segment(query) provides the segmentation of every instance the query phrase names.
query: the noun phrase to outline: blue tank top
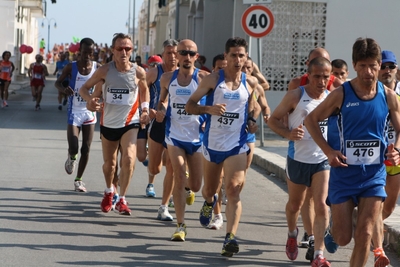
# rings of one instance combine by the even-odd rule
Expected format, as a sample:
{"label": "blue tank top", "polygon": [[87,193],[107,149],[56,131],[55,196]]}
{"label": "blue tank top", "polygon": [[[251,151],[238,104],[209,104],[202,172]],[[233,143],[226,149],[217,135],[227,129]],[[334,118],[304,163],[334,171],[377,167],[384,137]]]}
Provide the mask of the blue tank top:
{"label": "blue tank top", "polygon": [[333,115],[328,118],[328,143],[333,149],[338,150],[347,157],[347,165],[368,165],[383,164],[384,156],[387,146],[387,133],[389,126],[389,111],[383,84],[377,81],[376,95],[371,100],[363,100],[358,97],[352,87],[350,82],[343,83],[343,102],[338,115]]}
{"label": "blue tank top", "polygon": [[157,77],[153,84],[151,85],[150,90],[150,98],[149,107],[152,109],[156,109],[157,111],[157,106],[159,101],[160,91],[160,80],[161,76],[164,72],[162,67],[160,63],[158,66],[157,64]]}

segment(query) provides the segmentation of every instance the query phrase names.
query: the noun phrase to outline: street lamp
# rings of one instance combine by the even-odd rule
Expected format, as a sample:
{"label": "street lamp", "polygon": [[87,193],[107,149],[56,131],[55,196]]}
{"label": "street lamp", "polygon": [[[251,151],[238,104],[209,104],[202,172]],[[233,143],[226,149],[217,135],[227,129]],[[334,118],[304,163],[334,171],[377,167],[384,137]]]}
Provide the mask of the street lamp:
{"label": "street lamp", "polygon": [[48,38],[47,49],[48,47],[47,51],[50,51],[49,47],[50,43],[50,25],[53,20],[54,22],[54,28],[58,27],[57,26],[56,20],[54,18],[48,19],[45,17],[42,22],[41,26],[43,29],[44,25],[44,21],[47,21],[48,27]]}

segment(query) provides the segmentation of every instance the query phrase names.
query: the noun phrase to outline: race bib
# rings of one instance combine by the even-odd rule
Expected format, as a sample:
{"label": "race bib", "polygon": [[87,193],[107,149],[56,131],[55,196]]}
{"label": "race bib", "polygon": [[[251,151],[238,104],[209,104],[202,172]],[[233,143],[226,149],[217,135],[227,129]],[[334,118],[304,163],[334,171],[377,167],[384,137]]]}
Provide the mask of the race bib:
{"label": "race bib", "polygon": [[76,92],[74,93],[73,104],[75,106],[86,106],[86,101],[82,98],[78,92]]}
{"label": "race bib", "polygon": [[211,127],[214,128],[220,128],[228,130],[234,130],[239,128],[239,113],[234,113],[226,112],[221,116],[212,116],[212,120]]}
{"label": "race bib", "polygon": [[36,79],[41,79],[42,78],[42,74],[38,73],[34,73],[33,78]]}
{"label": "race bib", "polygon": [[395,141],[395,132],[393,127],[390,123],[390,127],[389,125],[387,136],[388,134],[388,143],[394,143]]}
{"label": "race bib", "polygon": [[[326,141],[327,139],[328,121],[329,120],[325,120],[321,122],[319,122],[320,129],[323,136]],[[312,138],[307,129],[304,125],[304,121],[303,123],[304,135],[303,140],[308,140],[312,139]]]}
{"label": "race bib", "polygon": [[381,146],[380,140],[346,140],[346,156],[347,158],[346,163],[350,165],[359,165],[366,164],[364,165],[380,164],[380,144]]}
{"label": "race bib", "polygon": [[173,103],[172,106],[172,112],[174,116],[173,117],[179,120],[190,121],[193,117],[192,115],[187,113],[185,109],[185,104],[175,103]]}
{"label": "race bib", "polygon": [[106,99],[106,103],[117,105],[129,105],[129,90],[128,88],[120,89],[112,88],[108,88],[107,91]]}
{"label": "race bib", "polygon": [[11,68],[8,66],[4,66],[1,68],[1,72],[6,72],[4,73],[9,72],[10,72]]}

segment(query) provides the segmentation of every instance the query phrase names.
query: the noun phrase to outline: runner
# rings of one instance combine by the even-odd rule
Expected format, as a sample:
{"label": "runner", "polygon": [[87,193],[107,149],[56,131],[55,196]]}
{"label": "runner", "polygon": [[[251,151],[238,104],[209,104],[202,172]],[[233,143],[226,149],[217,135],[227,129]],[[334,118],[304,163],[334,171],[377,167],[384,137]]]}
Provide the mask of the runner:
{"label": "runner", "polygon": [[[249,149],[246,143],[247,136],[246,125],[250,127],[251,132],[255,132],[257,128],[254,117],[253,111],[248,113],[248,108],[253,107],[255,101],[252,94],[256,84],[250,85],[246,80],[246,75],[241,70],[247,58],[247,43],[243,38],[236,37],[228,39],[225,48],[225,57],[227,61],[227,67],[219,72],[214,72],[203,79],[198,88],[189,99],[186,105],[186,112],[196,115],[201,114],[208,114],[205,128],[203,152],[204,158],[204,184],[202,193],[205,200],[199,216],[201,225],[207,227],[211,221],[213,208],[217,200],[217,192],[220,182],[214,177],[220,177],[222,168],[224,169],[224,180],[226,187],[226,193],[229,200],[226,209],[227,224],[225,241],[220,255],[230,257],[239,252],[239,246],[235,237],[239,223],[242,208],[240,194],[245,182],[246,164],[246,157]],[[199,100],[207,94],[206,106],[198,105]]]}
{"label": "runner", "polygon": [[[354,246],[349,266],[365,266],[369,253],[374,224],[382,214],[382,202],[387,196],[384,188],[386,181],[386,171],[383,162],[386,157],[394,165],[398,165],[400,161],[400,139],[396,138],[395,143],[388,146],[386,134],[390,119],[397,137],[400,132],[400,106],[395,92],[378,81],[378,75],[381,64],[381,50],[376,41],[370,38],[358,38],[353,46],[352,59],[354,68],[357,74],[355,78],[336,89],[315,109],[305,118],[305,125],[314,140],[326,155],[331,166],[328,194],[328,201],[331,205],[332,221],[331,232],[336,243],[341,246],[347,245],[353,237],[353,229],[352,216],[354,207],[358,206],[358,219],[355,227],[354,238]],[[383,257],[384,253],[381,249],[379,253],[375,252],[376,261],[374,266],[384,266],[389,265],[388,257]],[[319,122],[324,120],[328,117],[328,142],[323,138],[320,128]]]}
{"label": "runner", "polygon": [[8,107],[8,89],[11,82],[12,75],[15,68],[14,63],[9,60],[11,56],[11,52],[7,51],[4,51],[2,55],[2,59],[0,62],[0,90],[2,102],[2,107]]}
{"label": "runner", "polygon": [[343,82],[343,83],[347,81],[348,74],[348,68],[347,64],[344,60],[340,59],[336,59],[331,62],[332,66],[332,75],[333,75]]}
{"label": "runner", "polygon": [[39,54],[37,54],[35,58],[36,62],[32,63],[28,71],[28,75],[30,79],[31,91],[32,91],[33,101],[36,101],[35,110],[37,111],[41,109],[40,104],[42,97],[42,92],[45,86],[45,76],[49,75],[46,65],[43,64],[43,56]]}
{"label": "runner", "polygon": [[[82,85],[92,76],[99,66],[97,62],[91,60],[94,52],[94,41],[89,38],[83,38],[80,42],[80,52],[81,56],[79,61],[69,63],[62,69],[62,73],[56,80],[55,85],[61,95],[66,95],[69,99],[69,103],[67,111],[67,130],[68,152],[67,159],[65,163],[65,171],[70,175],[74,172],[77,160],[79,149],[79,136],[82,131],[81,157],[79,161],[77,175],[74,180],[75,191],[80,192],[86,192],[85,184],[83,183],[82,178],[89,159],[90,148],[93,137],[96,121],[97,123],[96,113],[87,109],[85,100],[80,96],[79,91]],[[69,84],[64,83],[69,79]]]}
{"label": "runner", "polygon": [[[122,215],[131,215],[131,211],[128,206],[125,198],[134,169],[136,157],[136,142],[139,127],[145,127],[149,120],[148,110],[149,104],[149,96],[146,81],[146,74],[144,69],[129,61],[133,48],[133,44],[130,36],[122,33],[116,33],[113,38],[112,45],[113,61],[99,68],[85,84],[83,84],[79,92],[82,97],[87,103],[87,108],[92,111],[98,111],[102,106],[102,111],[100,127],[104,163],[103,169],[106,185],[103,199],[101,203],[101,211],[108,212],[111,210],[114,193],[114,189],[112,184],[116,168],[118,149],[120,149],[121,153],[119,181],[120,185],[120,198],[114,208]],[[99,103],[100,92],[95,91],[94,95],[90,95],[90,89],[98,83],[104,81],[104,86],[102,91],[103,103]],[[143,111],[139,116],[139,105]]]}
{"label": "runner", "polygon": [[[59,78],[61,74],[63,69],[69,62],[69,60],[67,60],[65,53],[61,53],[60,55],[60,59],[56,64],[56,68],[53,74],[53,75],[57,75],[57,79]],[[59,104],[58,108],[61,112],[62,108],[62,105],[66,106],[68,98],[62,91],[61,93],[59,89],[58,91],[58,104]],[[67,87],[69,84],[69,76],[67,76],[63,82],[62,80],[62,85],[63,87]]]}
{"label": "runner", "polygon": [[[330,263],[323,257],[324,245],[324,233],[328,225],[329,215],[328,208],[325,202],[327,195],[329,175],[329,165],[326,157],[309,135],[307,131],[303,126],[305,117],[323,101],[328,94],[327,85],[329,81],[332,68],[330,61],[323,57],[317,57],[310,61],[308,65],[307,77],[309,81],[306,86],[301,86],[297,89],[288,91],[269,119],[268,126],[276,133],[285,138],[289,139],[289,143],[286,170],[288,190],[288,201],[285,209],[288,226],[288,237],[286,245],[286,253],[288,258],[293,261],[297,258],[298,253],[297,240],[298,232],[297,223],[299,214],[306,197],[307,191],[311,192],[314,202],[315,220],[313,225],[312,234],[309,240],[309,248],[306,254],[306,259],[312,262],[312,266],[319,267],[329,267]],[[289,113],[288,122],[289,129],[284,123],[283,119]],[[319,125],[326,134],[326,121]]]}

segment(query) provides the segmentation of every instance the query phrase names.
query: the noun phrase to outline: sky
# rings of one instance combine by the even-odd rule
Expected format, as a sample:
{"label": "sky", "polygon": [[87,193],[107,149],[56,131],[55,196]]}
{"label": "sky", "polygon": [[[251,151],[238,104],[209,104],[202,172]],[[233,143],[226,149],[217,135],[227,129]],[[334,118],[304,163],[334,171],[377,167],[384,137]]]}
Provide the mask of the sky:
{"label": "sky", "polygon": [[[110,47],[113,34],[119,32],[128,33],[128,29],[126,25],[129,15],[129,1],[131,4],[131,16],[130,25],[132,25],[133,17],[133,2],[136,2],[135,9],[136,16],[135,25],[137,25],[137,19],[143,0],[57,0],[57,4],[52,4],[50,0],[45,0],[47,3],[47,19],[38,19],[39,33],[39,39],[44,38],[47,49],[48,35],[48,22],[50,22],[50,50],[53,48],[54,44],[67,43],[73,42],[73,37],[82,38],[88,37],[93,39],[97,43],[107,43]],[[56,29],[53,26],[55,21],[57,25]],[[44,28],[40,27],[44,21]]]}

